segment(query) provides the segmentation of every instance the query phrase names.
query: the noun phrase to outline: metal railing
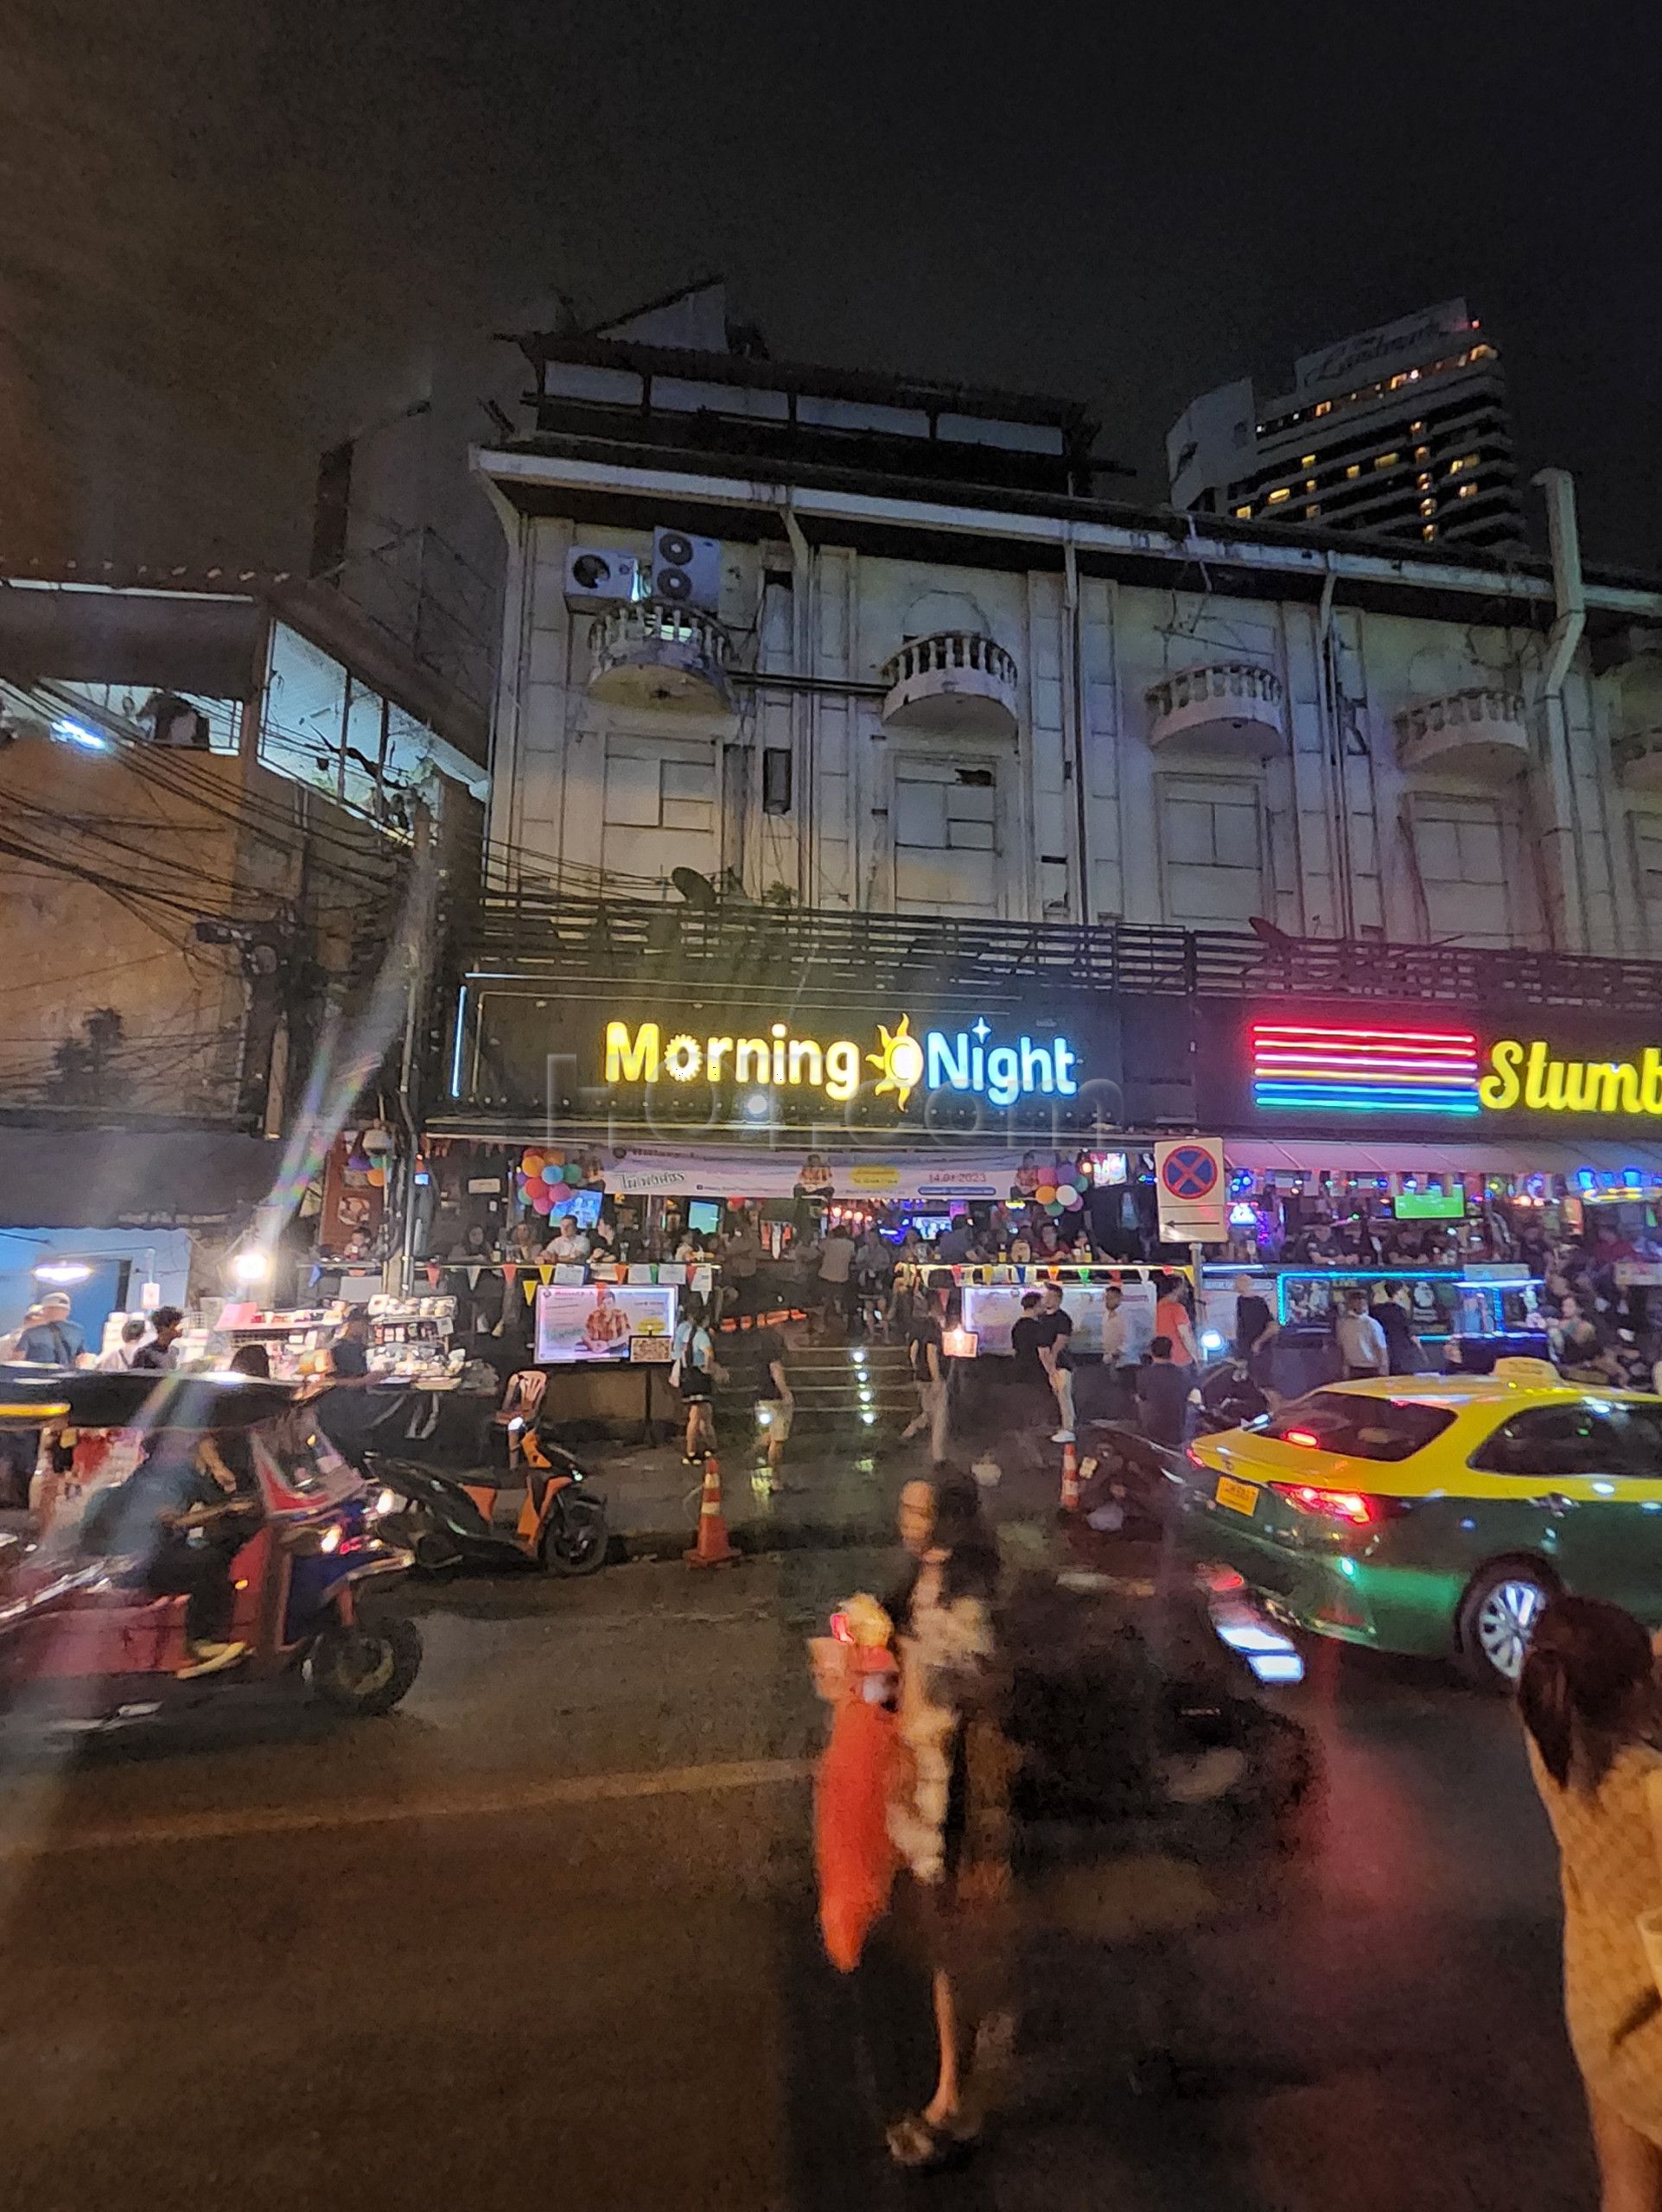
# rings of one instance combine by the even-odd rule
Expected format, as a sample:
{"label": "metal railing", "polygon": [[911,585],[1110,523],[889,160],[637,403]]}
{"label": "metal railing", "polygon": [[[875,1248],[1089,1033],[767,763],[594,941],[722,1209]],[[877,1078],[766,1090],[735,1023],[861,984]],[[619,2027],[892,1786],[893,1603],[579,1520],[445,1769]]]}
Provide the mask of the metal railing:
{"label": "metal railing", "polygon": [[879,998],[967,1001],[988,1007],[1021,1001],[1038,988],[1130,997],[1356,999],[1490,1009],[1501,1006],[1662,1011],[1662,963],[1544,951],[1329,940],[1264,941],[1251,934],[1112,923],[1086,926],[770,907],[726,899],[706,909],[659,901],[570,897],[529,882],[507,893],[486,893],[459,922],[456,943],[468,970],[489,973],[499,988],[560,982],[575,995],[591,987],[685,985],[742,1002],[748,994],[791,1004],[866,1005]]}

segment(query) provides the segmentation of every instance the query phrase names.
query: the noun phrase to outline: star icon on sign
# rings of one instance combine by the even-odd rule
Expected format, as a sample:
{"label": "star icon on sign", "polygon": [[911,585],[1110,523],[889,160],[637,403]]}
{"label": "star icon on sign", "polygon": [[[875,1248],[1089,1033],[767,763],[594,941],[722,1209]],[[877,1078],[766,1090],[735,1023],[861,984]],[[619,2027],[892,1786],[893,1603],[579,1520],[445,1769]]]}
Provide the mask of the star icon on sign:
{"label": "star icon on sign", "polygon": [[990,1027],[984,1018],[980,1018],[973,1027],[971,1033],[980,1043],[984,1043],[990,1033]]}

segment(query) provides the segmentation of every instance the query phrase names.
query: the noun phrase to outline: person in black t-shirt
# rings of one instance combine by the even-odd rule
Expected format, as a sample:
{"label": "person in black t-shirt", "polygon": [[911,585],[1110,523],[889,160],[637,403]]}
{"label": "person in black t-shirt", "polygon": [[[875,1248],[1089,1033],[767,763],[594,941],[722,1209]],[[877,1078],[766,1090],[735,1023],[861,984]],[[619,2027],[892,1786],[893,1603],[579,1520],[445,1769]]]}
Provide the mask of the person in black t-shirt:
{"label": "person in black t-shirt", "polygon": [[1237,1304],[1233,1357],[1246,1366],[1251,1379],[1261,1386],[1269,1380],[1269,1348],[1279,1328],[1268,1303],[1255,1289],[1252,1277],[1245,1274],[1236,1277]]}
{"label": "person in black t-shirt", "polygon": [[1021,1315],[1011,1328],[1011,1344],[1015,1374],[1019,1382],[1048,1388],[1048,1377],[1040,1356],[1040,1347],[1048,1343],[1048,1332],[1041,1318],[1041,1300],[1037,1292],[1028,1292],[1022,1296]]}
{"label": "person in black t-shirt", "polygon": [[1061,1285],[1053,1282],[1046,1285],[1042,1294],[1040,1320],[1045,1337],[1039,1354],[1056,1405],[1060,1422],[1050,1440],[1058,1443],[1072,1442],[1076,1435],[1071,1351],[1073,1322],[1062,1306]]}
{"label": "person in black t-shirt", "polygon": [[1029,1291],[1022,1297],[1022,1313],[1010,1330],[1013,1367],[1019,1400],[1018,1420],[1023,1424],[1054,1416],[1055,1400],[1048,1363],[1054,1333],[1039,1294]]}
{"label": "person in black t-shirt", "polygon": [[785,1449],[790,1437],[795,1402],[785,1364],[786,1343],[777,1329],[766,1325],[755,1331],[752,1347],[761,1365],[757,1385],[758,1416],[765,1440],[768,1479],[775,1489],[781,1487],[780,1478]]}
{"label": "person in black t-shirt", "polygon": [[1174,1452],[1181,1449],[1186,1438],[1191,1371],[1173,1363],[1171,1338],[1158,1334],[1151,1339],[1149,1363],[1139,1370],[1137,1389],[1143,1433],[1151,1441]]}
{"label": "person in black t-shirt", "polygon": [[920,1300],[907,1327],[907,1351],[919,1402],[919,1414],[901,1433],[905,1441],[927,1428],[929,1432],[932,1459],[937,1465],[946,1459],[947,1438],[947,1372],[944,1361],[942,1325],[933,1303]]}

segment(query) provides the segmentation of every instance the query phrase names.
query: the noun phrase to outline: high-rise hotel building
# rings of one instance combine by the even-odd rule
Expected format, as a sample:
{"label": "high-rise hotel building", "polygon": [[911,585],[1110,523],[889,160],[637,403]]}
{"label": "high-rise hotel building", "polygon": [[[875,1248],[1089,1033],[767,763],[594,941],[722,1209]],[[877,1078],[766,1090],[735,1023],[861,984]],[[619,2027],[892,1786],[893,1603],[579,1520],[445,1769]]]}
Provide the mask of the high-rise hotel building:
{"label": "high-rise hotel building", "polygon": [[1524,532],[1500,357],[1461,299],[1321,347],[1296,361],[1290,392],[1261,400],[1247,377],[1194,400],[1168,436],[1168,463],[1173,505],[1245,519],[1286,520],[1435,543],[1447,540],[1498,549],[1522,542]]}

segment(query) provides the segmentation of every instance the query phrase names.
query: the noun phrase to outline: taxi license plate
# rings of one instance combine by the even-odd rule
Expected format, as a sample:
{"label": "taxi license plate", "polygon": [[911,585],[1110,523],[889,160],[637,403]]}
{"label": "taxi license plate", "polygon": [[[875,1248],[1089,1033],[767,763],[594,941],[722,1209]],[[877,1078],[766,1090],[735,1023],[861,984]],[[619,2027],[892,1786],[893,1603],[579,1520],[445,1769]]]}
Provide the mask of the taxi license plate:
{"label": "taxi license plate", "polygon": [[1249,1517],[1255,1514],[1260,1494],[1258,1485],[1225,1475],[1218,1477],[1213,1495],[1218,1503]]}

